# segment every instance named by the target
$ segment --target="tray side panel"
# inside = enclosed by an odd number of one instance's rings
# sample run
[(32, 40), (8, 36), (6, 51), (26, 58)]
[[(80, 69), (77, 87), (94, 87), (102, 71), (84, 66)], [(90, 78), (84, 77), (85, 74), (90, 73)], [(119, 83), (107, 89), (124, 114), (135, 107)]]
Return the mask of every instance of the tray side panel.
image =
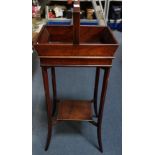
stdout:
[(112, 59), (105, 59), (91, 58), (93, 59), (87, 58), (82, 58), (84, 59), (78, 58), (71, 58), (73, 59), (67, 58), (52, 58), (54, 59), (50, 58), (41, 58), (40, 61), (40, 65), (43, 66), (108, 66), (106, 67), (112, 66)]
[(50, 35), (50, 37), (49, 42), (53, 42), (54, 45), (54, 42), (74, 42), (72, 41), (73, 39), (73, 27), (71, 26), (47, 26), (47, 29)]
[(80, 29), (80, 42), (83, 43), (83, 42), (86, 43), (91, 43), (89, 44), (93, 43), (108, 44), (117, 44), (117, 42), (114, 37), (112, 32), (111, 31), (108, 27), (103, 27), (87, 26), (81, 26)]
[(88, 45), (84, 44), (79, 46), (73, 45), (69, 45), (65, 44), (63, 45), (36, 45), (35, 48), (37, 51), (39, 56), (51, 57), (52, 56), (109, 56), (114, 56), (116, 50), (118, 46), (119, 45)]
[(40, 35), (38, 39), (38, 43), (47, 43), (49, 39), (50, 35), (48, 31), (46, 30), (48, 29), (43, 29), (43, 30)]

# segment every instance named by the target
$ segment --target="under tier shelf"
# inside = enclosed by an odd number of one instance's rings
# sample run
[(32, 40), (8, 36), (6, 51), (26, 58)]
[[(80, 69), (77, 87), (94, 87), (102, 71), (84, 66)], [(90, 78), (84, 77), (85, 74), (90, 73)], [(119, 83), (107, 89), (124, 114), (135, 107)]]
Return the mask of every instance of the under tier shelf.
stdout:
[(67, 100), (63, 101), (59, 101), (58, 104), (58, 111), (57, 120), (66, 120), (83, 121), (91, 121), (92, 119), (92, 110), (91, 105), (92, 101), (80, 101), (70, 100)]

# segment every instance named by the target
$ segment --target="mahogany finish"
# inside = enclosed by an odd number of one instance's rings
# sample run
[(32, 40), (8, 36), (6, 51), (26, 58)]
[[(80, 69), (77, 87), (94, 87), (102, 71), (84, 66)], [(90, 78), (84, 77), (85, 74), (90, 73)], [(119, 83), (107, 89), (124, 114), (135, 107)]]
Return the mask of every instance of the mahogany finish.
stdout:
[(56, 68), (52, 67), (51, 70), (52, 83), (53, 89), (53, 109), (52, 114), (54, 115), (56, 111), (56, 105), (57, 97), (56, 86), (56, 82), (55, 69)]
[(44, 58), (40, 59), (40, 65), (43, 66), (56, 66), (54, 67), (59, 66), (103, 66), (108, 67), (112, 66), (112, 59), (108, 58), (108, 59), (91, 58), (85, 57), (87, 58), (83, 58), (79, 57), (81, 58), (71, 57), (65, 58), (61, 57), (63, 58)]
[(98, 140), (100, 151), (103, 152), (101, 134), (102, 129), (101, 131), (102, 121), (103, 113), (105, 100), (107, 87), (108, 83), (109, 76), (110, 70), (110, 68), (105, 68), (105, 70), (103, 80), (101, 95), (100, 100), (99, 114), (97, 124), (97, 128)]
[(98, 93), (98, 89), (99, 81), (100, 72), (100, 68), (98, 66), (96, 69), (95, 85), (94, 92), (94, 110), (96, 117), (98, 116), (97, 107), (97, 99), (98, 95), (97, 97)]
[(69, 100), (65, 100), (67, 101), (62, 101), (58, 102), (58, 113), (57, 120), (68, 120), (81, 121), (79, 120), (84, 121), (88, 121), (92, 120), (92, 114), (91, 101), (81, 101)]
[(48, 80), (48, 76), (47, 67), (42, 67), (42, 72), (43, 78), (44, 88), (46, 100), (47, 115), (48, 121), (48, 128), (47, 141), (46, 143), (45, 150), (47, 150), (49, 146), (51, 140), (52, 128), (52, 116), (51, 118), (52, 114), (52, 103), (50, 97), (49, 85)]
[(73, 26), (73, 44), (79, 44), (79, 43), (80, 39), (79, 41), (80, 37), (80, 12), (79, 14), (80, 10), (80, 7), (78, 2), (76, 2), (74, 3), (73, 12), (73, 21), (74, 25)]
[[(42, 31), (38, 38), (37, 42), (34, 46), (40, 58), (40, 62), (41, 66), (47, 66), (45, 65), (55, 66), (59, 66), (63, 65), (66, 66), (70, 65), (79, 66), (79, 65), (83, 66), (87, 65), (92, 66), (108, 66), (108, 67), (112, 65), (112, 60), (114, 57), (115, 52), (118, 46), (118, 45), (116, 41), (110, 31), (109, 28), (105, 27), (82, 26), (80, 26), (80, 38), (79, 45), (77, 39), (77, 35), (78, 34), (74, 35), (76, 38), (72, 38), (73, 29), (72, 26), (58, 26), (60, 27), (52, 26), (44, 26)], [(58, 32), (58, 34), (55, 33)]]
[[(33, 45), (37, 52), (40, 59), (40, 65), (42, 69), (44, 88), (46, 100), (47, 113), (48, 121), (48, 129), (47, 140), (45, 150), (47, 150), (49, 146), (51, 138), (52, 132), (52, 125), (59, 121), (67, 121), (71, 120), (78, 121), (87, 121), (97, 127), (97, 132), (98, 138), (99, 148), (102, 153), (103, 149), (102, 146), (101, 133), (102, 119), (105, 100), (106, 92), (110, 70), (114, 56), (116, 50), (119, 45), (108, 27), (94, 26), (80, 26), (80, 7), (74, 5), (73, 12), (73, 26), (43, 26), (43, 27), (36, 40)], [(90, 101), (69, 101), (71, 100), (63, 101), (57, 101), (56, 82), (55, 67), (60, 66), (65, 67), (69, 66), (78, 67), (78, 66), (91, 67), (93, 66), (96, 67), (96, 74), (94, 90), (94, 96), (92, 101), (94, 104), (94, 108), (95, 114), (97, 118), (97, 123), (92, 118), (92, 106)], [(99, 108), (99, 114), (97, 111), (97, 101), (99, 80), (100, 72), (100, 68), (105, 70)], [(53, 89), (53, 100), (51, 100), (50, 95), (48, 78), (48, 74), (47, 69), (51, 68), (52, 81)], [(76, 4), (79, 4), (79, 1), (75, 1)], [(57, 109), (57, 114), (55, 113)]]

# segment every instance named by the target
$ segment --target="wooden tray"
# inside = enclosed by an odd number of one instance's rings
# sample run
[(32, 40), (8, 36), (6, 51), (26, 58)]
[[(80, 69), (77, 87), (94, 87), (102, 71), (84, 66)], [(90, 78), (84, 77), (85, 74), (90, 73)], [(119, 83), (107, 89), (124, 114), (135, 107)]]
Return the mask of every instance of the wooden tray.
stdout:
[(34, 48), (35, 48), (40, 58), (41, 67), (42, 66), (111, 66), (112, 64), (112, 60), (114, 57), (115, 52), (118, 46), (118, 44), (111, 31), (108, 27), (94, 26), (80, 26), (80, 9), (79, 5), (75, 5), (73, 11), (73, 26), (44, 26), (41, 31), (38, 37), (38, 38), (34, 44)]

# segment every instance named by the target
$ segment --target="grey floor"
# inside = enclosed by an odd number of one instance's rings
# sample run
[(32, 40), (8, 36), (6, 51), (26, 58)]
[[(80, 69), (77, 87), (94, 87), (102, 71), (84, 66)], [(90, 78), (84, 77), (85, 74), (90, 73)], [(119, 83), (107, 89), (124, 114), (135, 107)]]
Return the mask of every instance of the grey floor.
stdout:
[[(33, 63), (32, 70), (32, 128), (32, 147), (33, 147), (32, 151), (33, 155), (101, 155), (102, 153), (98, 151), (97, 134), (96, 129), (97, 128), (86, 122), (63, 122), (57, 125), (53, 129), (53, 134), (51, 144), (47, 152), (44, 151), (45, 144), (47, 131), (47, 120), (45, 106), (45, 102), (42, 79), (41, 70), (39, 65), (39, 61), (35, 52), (34, 51), (32, 58)], [(122, 155), (122, 45), (121, 47), (122, 39), (122, 34), (116, 31), (114, 33), (120, 45), (116, 53), (116, 57), (113, 62), (113, 66), (111, 70), (109, 82), (106, 99), (102, 127), (103, 132), (102, 136), (103, 146), (104, 150), (103, 155)], [(58, 99), (63, 99), (67, 98), (72, 99), (92, 99), (93, 95), (94, 82), (95, 76), (95, 68), (56, 68), (57, 86)], [(101, 88), (103, 72), (100, 77), (100, 83), (99, 92), (100, 94)], [(98, 99), (101, 96), (99, 94)]]

